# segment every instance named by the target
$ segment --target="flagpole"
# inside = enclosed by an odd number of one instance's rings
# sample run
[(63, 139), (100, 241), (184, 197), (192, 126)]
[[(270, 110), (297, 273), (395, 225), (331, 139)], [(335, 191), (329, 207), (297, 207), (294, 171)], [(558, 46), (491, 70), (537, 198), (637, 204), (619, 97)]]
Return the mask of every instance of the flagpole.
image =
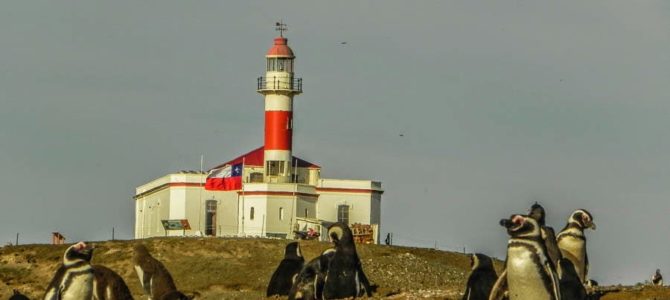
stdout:
[(244, 175), (245, 161), (245, 157), (243, 157), (242, 162), (242, 174), (241, 172), (242, 179), (241, 177), (242, 185), (242, 233), (244, 235), (246, 235), (245, 224), (245, 213), (246, 215), (245, 207), (244, 184), (245, 179)]
[[(203, 207), (202, 206), (202, 192), (203, 188), (202, 183), (202, 179), (200, 179), (199, 182), (199, 187), (200, 185), (199, 192), (199, 207), (198, 222), (198, 226), (200, 233), (201, 237), (203, 235), (202, 232), (202, 211)], [(205, 155), (201, 154), (200, 161), (200, 175), (202, 178), (203, 172), (203, 166), (204, 156)]]

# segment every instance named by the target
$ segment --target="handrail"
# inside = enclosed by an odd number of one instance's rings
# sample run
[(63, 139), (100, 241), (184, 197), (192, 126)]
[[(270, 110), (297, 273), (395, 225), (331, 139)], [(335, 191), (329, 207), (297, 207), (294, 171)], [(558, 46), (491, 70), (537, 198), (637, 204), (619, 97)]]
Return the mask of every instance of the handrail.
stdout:
[(279, 90), (284, 91), (289, 91), (297, 93), (302, 93), (302, 78), (291, 78), (279, 77), (266, 78), (265, 75), (257, 78), (257, 91)]

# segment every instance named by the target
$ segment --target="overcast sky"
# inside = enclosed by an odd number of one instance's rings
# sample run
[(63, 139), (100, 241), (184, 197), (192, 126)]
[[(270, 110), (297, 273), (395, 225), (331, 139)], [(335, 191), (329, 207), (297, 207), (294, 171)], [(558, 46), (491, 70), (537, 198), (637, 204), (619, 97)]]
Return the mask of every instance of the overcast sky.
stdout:
[(396, 243), (483, 252), (501, 258), (505, 256), (507, 236), (498, 221), (539, 201), (548, 210), (548, 223), (560, 231), (571, 211), (580, 207), (591, 211), (599, 230), (587, 233), (592, 277), (602, 283), (632, 283), (648, 279), (657, 267), (670, 274), (670, 243), (668, 239), (670, 198), (670, 1), (353, 1), (319, 2), (307, 1), (44, 1), (4, 1), (0, 6), (0, 243), (10, 242), (19, 231), (23, 242), (48, 242), (51, 231), (62, 231), (69, 241), (110, 239), (113, 226), (119, 238), (132, 238), (134, 222), (133, 188), (165, 174), (185, 169), (198, 169), (201, 153), (208, 168), (263, 144), (263, 97), (255, 92), (256, 77), (264, 75), (264, 55), (276, 34), (273, 23), (281, 18), (288, 24), (289, 43), (296, 55), (296, 74), (304, 79), (304, 93), (295, 99), (295, 155), (321, 165), (323, 177), (373, 179), (383, 182), (382, 233), (394, 232)]

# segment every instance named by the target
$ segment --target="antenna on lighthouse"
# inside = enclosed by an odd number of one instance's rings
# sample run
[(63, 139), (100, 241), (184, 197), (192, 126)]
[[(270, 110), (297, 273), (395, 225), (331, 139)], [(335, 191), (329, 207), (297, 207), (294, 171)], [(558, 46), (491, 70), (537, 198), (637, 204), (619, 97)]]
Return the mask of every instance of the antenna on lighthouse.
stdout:
[(281, 19), (278, 23), (277, 21), (275, 25), (276, 27), (276, 31), (280, 31), (280, 36), (283, 37), (283, 32), (288, 30), (287, 27), (287, 26)]

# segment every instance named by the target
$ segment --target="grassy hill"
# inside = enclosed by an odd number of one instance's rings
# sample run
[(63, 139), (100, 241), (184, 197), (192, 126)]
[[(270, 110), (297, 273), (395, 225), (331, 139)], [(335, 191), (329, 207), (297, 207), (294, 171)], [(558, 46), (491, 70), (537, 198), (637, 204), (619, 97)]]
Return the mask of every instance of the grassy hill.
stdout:
[[(286, 240), (218, 238), (157, 238), (143, 241), (155, 257), (163, 262), (171, 272), (179, 288), (188, 294), (196, 292), (201, 295), (200, 299), (264, 299), (265, 289), (272, 273), (283, 256)], [(469, 271), (469, 256), (461, 254), (427, 249), (373, 245), (358, 245), (358, 251), (365, 271), (371, 282), (379, 286), (375, 298), (406, 299), (420, 298), (459, 299)], [(40, 299), (49, 281), (62, 259), (63, 252), (68, 246), (26, 245), (0, 248), (0, 299), (7, 299), (14, 288), (18, 288), (32, 299)], [(132, 246), (135, 241), (94, 242), (95, 248), (93, 263), (104, 265), (114, 270), (122, 276), (137, 299), (147, 299), (141, 294), (139, 282), (131, 265)], [(604, 299), (670, 299), (670, 292), (663, 288), (646, 288), (615, 294), (608, 294)], [(313, 241), (301, 241), (301, 248), (307, 261), (331, 245)], [(501, 267), (498, 261), (496, 267)]]

